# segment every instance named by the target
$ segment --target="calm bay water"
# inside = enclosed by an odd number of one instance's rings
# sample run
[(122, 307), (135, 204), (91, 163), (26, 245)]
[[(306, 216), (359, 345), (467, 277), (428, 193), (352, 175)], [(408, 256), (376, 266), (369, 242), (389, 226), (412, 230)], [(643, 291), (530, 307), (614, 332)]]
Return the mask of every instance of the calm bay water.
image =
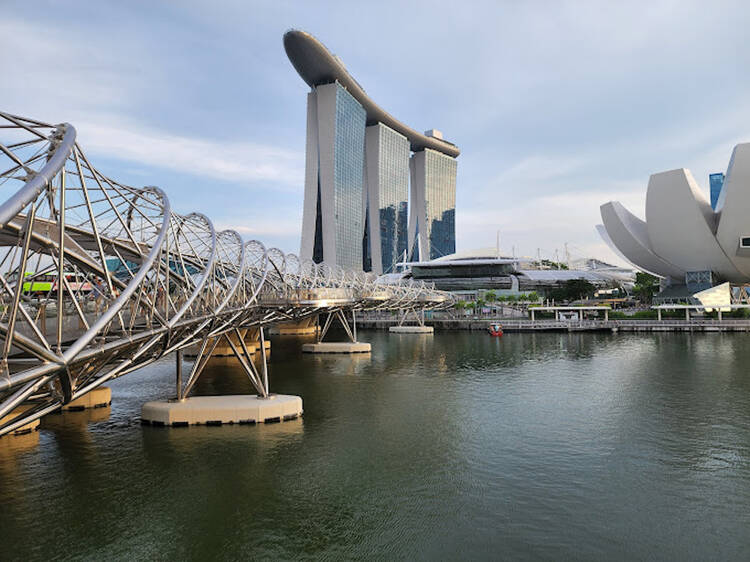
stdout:
[[(112, 410), (59, 415), (47, 419), (38, 435), (11, 443), (0, 441), (0, 559), (193, 559), (306, 558), (635, 560), (640, 559), (748, 559), (750, 555), (750, 337), (742, 334), (657, 335), (511, 334), (497, 340), (478, 333), (441, 333), (425, 337), (362, 332), (360, 339), (374, 344), (371, 357), (302, 357), (298, 340), (274, 340), (271, 367), (272, 391), (302, 395), (306, 413), (301, 420), (265, 426), (154, 428), (138, 424), (142, 402), (172, 395), (174, 360), (166, 360), (114, 382)], [(249, 393), (250, 383), (228, 362), (215, 362), (197, 387), (200, 394)]]

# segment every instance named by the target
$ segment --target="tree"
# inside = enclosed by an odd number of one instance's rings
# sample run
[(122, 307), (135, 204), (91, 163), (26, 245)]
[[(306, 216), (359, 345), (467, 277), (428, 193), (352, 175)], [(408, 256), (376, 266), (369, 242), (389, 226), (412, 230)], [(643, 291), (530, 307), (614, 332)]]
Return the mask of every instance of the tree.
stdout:
[(453, 308), (460, 313), (468, 307), (466, 302), (462, 300), (461, 300), (454, 302)]
[(583, 279), (569, 279), (562, 286), (557, 288), (550, 292), (550, 296), (556, 301), (569, 301), (587, 298), (593, 295), (597, 288), (590, 282)]
[(490, 290), (485, 292), (484, 297), (485, 301), (489, 304), (492, 309), (496, 311), (496, 310), (493, 305), (497, 300), (497, 295), (495, 291), (494, 290)]
[(636, 278), (633, 292), (637, 299), (646, 304), (650, 304), (654, 295), (659, 291), (659, 278), (647, 273), (640, 272), (636, 272)]
[(485, 302), (483, 299), (479, 298), (477, 298), (477, 300), (475, 301), (475, 305), (479, 310), (480, 315), (485, 304)]

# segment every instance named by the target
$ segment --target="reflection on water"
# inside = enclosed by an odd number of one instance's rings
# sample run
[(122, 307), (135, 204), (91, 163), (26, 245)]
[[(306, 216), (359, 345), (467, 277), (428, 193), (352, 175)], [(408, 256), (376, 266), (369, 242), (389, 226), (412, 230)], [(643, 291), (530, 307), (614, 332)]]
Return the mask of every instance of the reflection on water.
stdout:
[(110, 418), (111, 412), (111, 406), (107, 406), (76, 411), (64, 411), (53, 413), (42, 418), (40, 425), (42, 429), (47, 429), (60, 432), (73, 431), (77, 431), (85, 433), (90, 423), (94, 423), (106, 421)]
[[(750, 372), (750, 336), (743, 334), (510, 334), (496, 339), (481, 333), (437, 333), (429, 337), (362, 331), (360, 338), (373, 344), (371, 355), (303, 356), (296, 338), (275, 338), (270, 370), (272, 391), (303, 396), (304, 418), (272, 425), (174, 428), (140, 426), (141, 403), (174, 394), (174, 362), (171, 357), (114, 382), (112, 408), (58, 414), (44, 418), (40, 431), (13, 441), (0, 440), (0, 533), (5, 558), (50, 558), (76, 553), (83, 558), (134, 559), (295, 558), (321, 556), (340, 558), (498, 559), (744, 559), (750, 544)], [(195, 389), (196, 394), (250, 393), (253, 387), (234, 361), (211, 361)]]
[[(176, 454), (190, 453), (200, 447), (229, 446), (247, 446), (257, 452), (261, 450), (266, 451), (298, 441), (303, 437), (304, 423), (302, 417), (282, 423), (260, 424), (256, 426), (250, 425), (227, 425), (220, 428), (212, 426), (198, 426), (175, 428), (166, 428), (147, 426), (142, 426), (144, 447), (162, 452), (165, 448)], [(252, 431), (251, 443), (247, 442)]]

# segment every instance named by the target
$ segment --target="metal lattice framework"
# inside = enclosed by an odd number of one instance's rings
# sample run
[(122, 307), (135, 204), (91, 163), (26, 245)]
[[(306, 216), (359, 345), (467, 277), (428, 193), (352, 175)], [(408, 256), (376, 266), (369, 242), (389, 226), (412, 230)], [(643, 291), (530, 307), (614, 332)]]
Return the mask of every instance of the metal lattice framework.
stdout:
[[(299, 320), (315, 314), (367, 309), (398, 310), (450, 307), (451, 296), (424, 284), (380, 285), (373, 276), (306, 261), (256, 241), (243, 242), (239, 234), (231, 230), (216, 232), (209, 218), (199, 213), (175, 214), (165, 193), (156, 187), (134, 188), (110, 179), (94, 168), (77, 142), (75, 128), (69, 124), (52, 125), (0, 112), (0, 271), (0, 333), (3, 337), (0, 364), (0, 436), (55, 410), (111, 379), (127, 374), (171, 352), (195, 345), (201, 349), (186, 387), (177, 394), (186, 397), (218, 341), (223, 338), (235, 347), (229, 334), (239, 334), (239, 329), (258, 328), (273, 322)], [(251, 380), (260, 394), (268, 395), (267, 372), (261, 376), (250, 363)]]

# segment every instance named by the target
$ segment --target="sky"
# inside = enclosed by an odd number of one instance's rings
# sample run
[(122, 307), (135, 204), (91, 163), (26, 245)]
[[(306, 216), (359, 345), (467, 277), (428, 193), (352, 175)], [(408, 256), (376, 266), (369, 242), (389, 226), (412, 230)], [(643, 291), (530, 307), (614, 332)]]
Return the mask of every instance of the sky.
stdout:
[(76, 126), (78, 141), (101, 172), (125, 184), (161, 186), (177, 212), (201, 211), (220, 229), (230, 228), (288, 252), (299, 252), (303, 200), (306, 86), (288, 61), (281, 42), (284, 32), (294, 27), (313, 34), (342, 59), (353, 76), (380, 106), (418, 131), (436, 128), (459, 147), (456, 223), (458, 250), (495, 246), (498, 230), (502, 252), (552, 257), (567, 244), (572, 259), (590, 256), (622, 264), (596, 235), (600, 204), (617, 199), (642, 218), (649, 174), (688, 167), (707, 194), (709, 173), (725, 171), (734, 145), (750, 141), (750, 59), (746, 31), (750, 26), (750, 5), (744, 2), (679, 0), (617, 3), (596, 1), (423, 2), (287, 1), (52, 1), (0, 0), (0, 108), (4, 111), (53, 123), (68, 122)]

